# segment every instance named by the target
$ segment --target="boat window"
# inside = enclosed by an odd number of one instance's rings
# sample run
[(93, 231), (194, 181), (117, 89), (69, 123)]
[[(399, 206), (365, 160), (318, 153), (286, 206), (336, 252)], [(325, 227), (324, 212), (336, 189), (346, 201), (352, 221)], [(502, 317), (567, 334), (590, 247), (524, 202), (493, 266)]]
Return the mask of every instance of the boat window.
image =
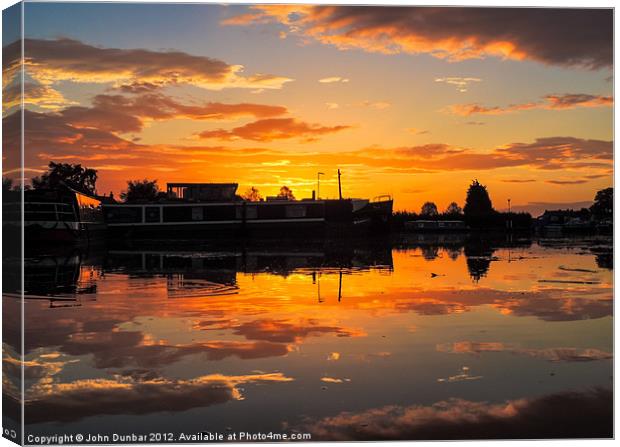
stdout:
[(259, 207), (258, 211), (258, 215), (260, 219), (280, 219), (286, 217), (285, 208), (287, 207), (283, 205), (266, 204)]
[(287, 205), (286, 210), (286, 217), (289, 218), (302, 218), (306, 216), (306, 207), (303, 205)]
[(210, 221), (236, 220), (236, 206), (232, 205), (219, 205), (217, 206), (210, 206), (205, 208), (206, 219)]
[(258, 216), (257, 207), (256, 205), (246, 206), (246, 219), (256, 219)]
[(324, 217), (324, 211), (323, 204), (321, 203), (307, 203), (303, 205), (306, 207), (306, 217), (317, 218)]
[(248, 219), (255, 219), (258, 217), (257, 206), (255, 205), (249, 205), (245, 204), (247, 205), (240, 205), (236, 207), (236, 218), (239, 219), (243, 219), (243, 215), (245, 211), (245, 218)]
[(142, 210), (140, 207), (122, 206), (115, 206), (113, 207), (106, 207), (106, 218), (107, 222), (112, 224), (117, 223), (138, 223), (142, 221)]
[(192, 221), (200, 221), (204, 220), (204, 211), (203, 207), (192, 207), (192, 213), (191, 217)]
[(192, 221), (192, 207), (178, 206), (165, 206), (163, 210), (163, 222), (188, 222)]
[(161, 221), (160, 220), (160, 208), (158, 207), (146, 207), (145, 212), (145, 222), (152, 223)]

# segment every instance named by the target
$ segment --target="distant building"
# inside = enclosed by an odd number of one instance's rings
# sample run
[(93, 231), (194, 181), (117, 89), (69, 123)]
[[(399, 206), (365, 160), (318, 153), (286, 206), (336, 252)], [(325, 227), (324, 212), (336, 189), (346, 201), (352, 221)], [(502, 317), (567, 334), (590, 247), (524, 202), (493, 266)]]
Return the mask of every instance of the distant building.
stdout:
[(565, 210), (547, 210), (540, 216), (536, 220), (536, 226), (539, 230), (550, 231), (558, 230), (559, 231), (582, 230), (589, 230), (594, 229), (595, 224), (590, 215), (582, 210), (574, 210), (569, 209)]

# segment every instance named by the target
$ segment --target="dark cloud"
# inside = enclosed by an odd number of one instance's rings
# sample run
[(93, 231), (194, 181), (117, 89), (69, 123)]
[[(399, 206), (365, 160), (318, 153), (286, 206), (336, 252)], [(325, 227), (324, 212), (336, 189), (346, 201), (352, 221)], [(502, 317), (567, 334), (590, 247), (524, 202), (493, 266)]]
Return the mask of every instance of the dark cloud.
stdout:
[[(90, 149), (98, 152), (103, 150), (112, 151), (134, 148), (136, 145), (113, 134), (110, 130), (116, 124), (120, 127), (127, 128), (137, 126), (138, 120), (125, 117), (130, 123), (122, 125), (120, 118), (110, 119), (99, 126), (88, 125), (88, 118), (84, 118), (81, 126), (79, 115), (77, 110), (72, 109), (67, 115), (63, 113), (43, 113), (24, 110), (25, 141), (32, 152), (42, 150), (52, 150), (54, 146), (66, 149)], [(2, 123), (10, 127), (11, 121), (20, 119), (19, 112), (4, 119)], [(70, 120), (73, 116), (78, 122), (74, 123)], [(63, 154), (62, 149), (58, 154)], [(93, 111), (93, 115), (98, 114)]]
[(538, 165), (540, 168), (545, 169), (544, 163), (548, 165), (565, 161), (592, 158), (598, 160), (611, 160), (613, 157), (613, 142), (609, 141), (589, 139), (588, 140), (570, 137), (549, 137), (536, 139), (534, 143), (514, 143), (496, 150), (497, 153), (507, 156), (519, 157), (523, 160), (531, 164)]
[(608, 173), (606, 174), (598, 174), (584, 175), (583, 177), (587, 179), (591, 179), (606, 178), (610, 178), (612, 173)]
[(538, 291), (518, 291), (510, 292), (492, 289), (484, 289), (480, 288), (475, 290), (461, 290), (457, 295), (452, 291), (439, 290), (417, 294), (413, 292), (405, 292), (403, 298), (395, 300), (394, 309), (398, 312), (413, 312), (423, 315), (444, 315), (471, 311), (474, 307), (486, 305), (493, 307), (504, 314), (523, 317), (534, 317), (546, 321), (573, 321), (606, 317), (612, 315), (613, 304), (609, 288), (590, 290), (587, 293), (573, 290), (569, 292), (562, 289), (546, 289)]
[(124, 93), (138, 94), (149, 93), (155, 92), (161, 88), (161, 86), (157, 84), (150, 82), (144, 82), (136, 81), (132, 83), (125, 84), (118, 86), (118, 90)]
[(83, 339), (73, 337), (66, 341), (60, 346), (60, 350), (64, 353), (76, 356), (89, 354), (93, 356), (93, 362), (97, 368), (119, 368), (134, 365), (141, 367), (158, 368), (172, 364), (187, 356), (194, 355), (202, 355), (208, 360), (215, 361), (224, 359), (228, 357), (236, 357), (242, 359), (254, 359), (283, 356), (290, 352), (287, 345), (262, 341), (254, 342), (221, 341), (199, 342), (188, 344), (143, 344), (143, 334), (138, 332), (120, 332), (106, 333), (100, 332), (90, 334)]
[(311, 432), (314, 439), (335, 441), (412, 440), (521, 439), (552, 438), (609, 438), (613, 436), (613, 394), (611, 390), (598, 388), (590, 391), (570, 391), (530, 398), (526, 398), (497, 403), (477, 402), (454, 398), (428, 406), (416, 405), (406, 407), (397, 405), (371, 409), (358, 413), (343, 413), (316, 421), (310, 421), (298, 428), (303, 432)]
[(546, 180), (546, 183), (558, 185), (572, 185), (583, 184), (588, 182), (588, 180), (581, 179), (577, 179), (575, 180)]
[(549, 102), (548, 107), (554, 109), (569, 109), (577, 107), (586, 107), (613, 106), (613, 98), (610, 96), (583, 94), (565, 94), (563, 95), (547, 95), (543, 98)]
[(290, 31), (342, 49), (359, 48), (370, 52), (426, 54), (453, 61), (492, 56), (519, 60), (528, 59), (552, 65), (597, 69), (611, 66), (613, 58), (613, 9), (489, 8), (390, 7), (282, 5), (259, 5), (251, 7), (253, 12), (225, 20), (224, 24), (239, 25), (275, 21), (289, 26)]
[[(426, 145), (392, 149), (369, 148), (359, 152), (375, 159), (378, 165), (382, 160), (385, 167), (405, 169), (413, 168), (431, 171), (458, 170), (473, 170), (494, 169), (508, 167), (527, 166), (542, 170), (609, 168), (613, 157), (613, 141), (587, 140), (570, 137), (537, 138), (533, 143), (511, 143), (486, 153), (439, 144)], [(403, 156), (395, 159), (394, 153)]]
[(73, 106), (63, 110), (59, 113), (70, 124), (75, 127), (82, 127), (97, 128), (114, 132), (139, 132), (143, 127), (145, 120), (162, 120), (181, 119), (204, 120), (226, 120), (249, 116), (260, 118), (272, 117), (287, 113), (287, 107), (248, 103), (228, 104), (211, 102), (198, 104), (184, 104), (172, 98), (160, 93), (149, 93), (130, 97), (122, 95), (98, 95), (94, 97), (91, 107)]
[(513, 104), (506, 106), (485, 106), (478, 104), (457, 104), (449, 106), (447, 110), (455, 115), (468, 116), (477, 114), (490, 115), (498, 115), (533, 109), (558, 110), (566, 110), (581, 107), (589, 108), (598, 107), (611, 107), (614, 99), (610, 96), (583, 94), (569, 94), (557, 95), (551, 94), (544, 96), (542, 101), (517, 104)]
[(352, 337), (366, 335), (363, 331), (336, 326), (319, 324), (319, 322), (311, 320), (292, 321), (288, 320), (258, 320), (247, 322), (235, 327), (235, 334), (242, 335), (250, 340), (263, 340), (271, 342), (286, 343), (298, 342), (310, 336), (318, 336), (324, 334), (333, 334), (339, 337)]
[[(88, 162), (89, 167), (101, 169), (105, 167), (113, 168), (126, 166), (122, 163), (137, 156), (135, 152), (139, 145), (116, 135), (112, 132), (106, 129), (114, 124), (110, 121), (103, 128), (93, 127), (76, 127), (61, 113), (43, 113), (24, 110), (24, 143), (28, 148), (25, 154), (24, 163), (28, 171), (28, 175), (37, 175), (45, 170), (49, 161), (68, 161), (80, 163)], [(18, 148), (21, 140), (20, 123), (22, 118), (19, 111), (8, 116), (3, 119), (3, 143), (6, 148), (13, 147)], [(131, 125), (134, 121), (128, 120), (128, 124), (124, 124), (119, 120), (119, 125)], [(96, 163), (91, 162), (96, 159)]]
[(142, 415), (157, 412), (180, 412), (195, 408), (221, 404), (242, 398), (238, 385), (253, 383), (285, 382), (293, 380), (279, 373), (255, 374), (241, 376), (228, 376), (216, 374), (187, 380), (178, 379), (154, 378), (150, 375), (129, 376), (121, 380), (108, 380), (104, 379), (80, 380), (70, 383), (55, 383), (38, 386), (30, 390), (31, 396), (25, 404), (25, 419), (29, 424), (45, 422), (70, 422), (93, 416), (106, 415)]
[(242, 359), (253, 359), (283, 356), (289, 352), (288, 345), (259, 339), (250, 342), (213, 340), (205, 342), (195, 342), (187, 344), (149, 343), (142, 332), (134, 331), (121, 331), (115, 330), (120, 322), (112, 320), (104, 321), (85, 321), (83, 326), (96, 324), (100, 326), (97, 331), (82, 328), (81, 334), (73, 334), (76, 325), (72, 324), (66, 327), (60, 327), (40, 338), (33, 334), (27, 348), (33, 348), (38, 345), (43, 346), (55, 346), (61, 353), (76, 356), (91, 355), (96, 368), (125, 368), (131, 366), (146, 368), (160, 368), (174, 363), (189, 355), (199, 355), (210, 361), (218, 361), (230, 357), (236, 357)]
[(548, 348), (524, 348), (499, 342), (488, 342), (461, 341), (457, 342), (437, 345), (436, 349), (441, 352), (460, 354), (468, 354), (479, 355), (483, 353), (494, 352), (508, 352), (514, 354), (544, 359), (553, 362), (585, 362), (601, 360), (608, 360), (613, 358), (613, 354), (596, 348), (580, 349), (572, 347)]
[[(89, 45), (77, 40), (63, 38), (54, 40), (34, 39), (24, 39), (26, 72), (32, 77), (45, 84), (66, 80), (87, 83), (97, 82), (114, 83), (121, 85), (156, 85), (160, 86), (181, 83), (216, 89), (228, 87), (267, 88), (279, 88), (291, 79), (283, 77), (265, 74), (245, 75), (240, 74), (243, 67), (239, 65), (232, 65), (220, 60), (204, 56), (197, 56), (178, 51), (155, 51), (143, 49), (130, 49), (106, 48)], [(9, 78), (15, 75), (19, 67), (22, 41), (16, 41), (4, 47), (4, 71)]]
[(536, 180), (534, 179), (501, 179), (500, 181), (507, 183), (529, 183), (536, 182)]

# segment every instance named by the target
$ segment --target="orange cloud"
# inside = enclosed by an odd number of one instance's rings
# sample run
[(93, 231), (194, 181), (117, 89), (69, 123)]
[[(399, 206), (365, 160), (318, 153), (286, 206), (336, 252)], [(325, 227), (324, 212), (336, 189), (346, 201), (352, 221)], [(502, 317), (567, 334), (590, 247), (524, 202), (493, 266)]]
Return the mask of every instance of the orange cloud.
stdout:
[(298, 342), (310, 336), (318, 336), (324, 334), (333, 334), (339, 337), (358, 337), (366, 335), (364, 331), (337, 326), (317, 324), (316, 321), (309, 320), (296, 322), (287, 320), (258, 320), (242, 324), (235, 328), (235, 334), (241, 335), (250, 340), (262, 340), (283, 343)]
[[(295, 151), (267, 148), (185, 145), (151, 145), (119, 136), (124, 132), (131, 132), (141, 128), (146, 120), (176, 113), (203, 113), (203, 118), (248, 113), (278, 113), (278, 108), (255, 109), (240, 105), (232, 110), (220, 110), (222, 104), (205, 104), (196, 110), (174, 109), (159, 111), (140, 106), (131, 99), (128, 106), (143, 116), (132, 115), (119, 109), (114, 113), (112, 105), (114, 101), (85, 109), (70, 107), (60, 112), (46, 113), (25, 110), (25, 142), (29, 148), (25, 161), (25, 167), (32, 172), (44, 171), (50, 160), (62, 160), (69, 162), (101, 161), (99, 168), (109, 171), (101, 175), (100, 185), (104, 191), (119, 190), (125, 186), (129, 171), (138, 168), (146, 175), (159, 178), (161, 169), (178, 173), (166, 177), (170, 181), (187, 179), (188, 169), (200, 169), (206, 172), (220, 172), (222, 177), (234, 175), (233, 171), (262, 165), (267, 166), (287, 160), (297, 169), (294, 174), (295, 181), (310, 187), (315, 170), (330, 166), (352, 166), (351, 171), (371, 170), (375, 173), (399, 175), (453, 171), (465, 171), (511, 167), (527, 167), (537, 170), (588, 170), (587, 175), (603, 175), (612, 167), (613, 142), (566, 137), (540, 138), (528, 143), (510, 143), (488, 151), (457, 147), (440, 143), (396, 148), (369, 147), (335, 153), (323, 152)], [(265, 118), (229, 130), (223, 129), (203, 132), (202, 138), (239, 139), (262, 142), (299, 138), (305, 141), (347, 129), (351, 126), (326, 126), (311, 124), (292, 118)], [(20, 114), (12, 113), (3, 120), (3, 142), (7, 148), (18, 148), (21, 140)], [(275, 185), (283, 180), (270, 176), (256, 186)], [(288, 172), (293, 168), (282, 168)]]
[(388, 54), (405, 53), (416, 54), (423, 53), (452, 61), (489, 57), (519, 60), (528, 59), (552, 65), (587, 67), (594, 69), (612, 66), (613, 16), (611, 9), (603, 10), (510, 8), (492, 9), (488, 8), (394, 7), (383, 8), (356, 6), (259, 5), (254, 5), (249, 13), (227, 19), (223, 23), (229, 25), (244, 25), (276, 22), (288, 27), (289, 32), (343, 49), (355, 48)]
[(334, 133), (351, 128), (351, 126), (344, 125), (332, 126), (323, 126), (316, 124), (311, 124), (292, 118), (274, 118), (260, 120), (229, 130), (220, 129), (211, 131), (205, 131), (198, 134), (199, 138), (205, 139), (214, 138), (225, 140), (243, 139), (256, 141), (267, 142), (283, 139), (298, 138), (303, 138), (307, 141), (312, 141), (318, 136)]
[(348, 378), (343, 379), (331, 377), (325, 376), (327, 377), (322, 377), (320, 380), (325, 383), (338, 384), (344, 383), (346, 382), (350, 382), (350, 379), (346, 379)]

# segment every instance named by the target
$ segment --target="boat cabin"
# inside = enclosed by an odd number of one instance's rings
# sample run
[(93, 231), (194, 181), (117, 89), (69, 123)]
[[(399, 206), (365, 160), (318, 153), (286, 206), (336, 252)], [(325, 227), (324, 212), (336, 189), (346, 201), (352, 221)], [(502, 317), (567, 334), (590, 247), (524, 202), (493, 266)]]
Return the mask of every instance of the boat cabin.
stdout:
[(169, 199), (178, 199), (186, 201), (201, 202), (219, 202), (234, 201), (238, 185), (237, 183), (167, 183), (167, 194)]

